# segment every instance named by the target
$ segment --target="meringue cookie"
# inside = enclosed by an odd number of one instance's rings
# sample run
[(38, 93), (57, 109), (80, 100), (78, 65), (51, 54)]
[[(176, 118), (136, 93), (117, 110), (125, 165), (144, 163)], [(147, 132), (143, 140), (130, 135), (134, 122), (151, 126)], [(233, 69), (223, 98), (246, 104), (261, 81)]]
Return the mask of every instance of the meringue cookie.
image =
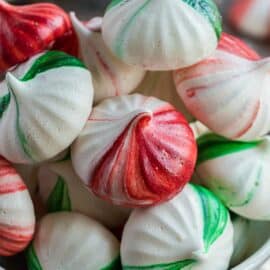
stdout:
[(154, 205), (170, 199), (178, 193), (190, 179), (193, 172), (197, 154), (197, 146), (191, 130), (185, 118), (169, 104), (153, 97), (147, 97), (137, 94), (125, 96), (115, 97), (106, 100), (95, 107), (85, 127), (73, 145), (71, 151), (72, 161), (76, 172), (87, 186), (98, 196), (115, 204), (133, 207), (140, 207)]
[[(3, 72), (12, 66), (22, 62), (42, 51), (49, 48), (53, 42), (69, 31), (71, 31), (71, 24), (68, 16), (65, 11), (56, 5), (48, 3), (42, 3), (20, 6), (14, 6), (2, 0), (0, 0), (0, 16), (1, 20), (0, 37), (0, 72)], [(72, 44), (72, 39), (68, 41)]]
[(31, 240), (34, 232), (35, 222), (35, 218), (33, 206), (30, 196), (23, 181), (10, 163), (1, 157), (0, 158), (0, 256), (11, 256), (25, 249), (28, 244)]
[(207, 133), (208, 133), (212, 132), (204, 125), (200, 122), (198, 121), (194, 121), (196, 122), (192, 122), (189, 124), (193, 132), (194, 136), (196, 139), (203, 135)]
[(239, 264), (252, 255), (264, 245), (266, 241), (270, 236), (270, 222), (253, 221), (242, 218), (238, 216), (232, 218), (232, 220), (234, 231), (234, 251), (232, 256), (230, 265), (233, 266)]
[(116, 55), (126, 63), (145, 68), (147, 70), (171, 70), (189, 66), (198, 62), (213, 53), (217, 45), (222, 30), (221, 21), (221, 17), (215, 3), (211, 0), (199, 0), (195, 1), (183, 0), (133, 0), (129, 1), (119, 0), (112, 0), (106, 11), (102, 27), (104, 40), (107, 45), (112, 51)]
[(228, 207), (234, 212), (246, 218), (258, 220), (270, 220), (270, 208), (269, 210), (270, 198), (268, 192), (270, 189), (269, 175), (270, 153), (270, 137), (266, 137), (262, 140), (247, 142), (231, 141), (214, 134), (205, 134), (197, 140), (199, 151), (198, 159), (196, 169), (196, 176), (199, 177), (201, 183), (206, 186), (220, 198), (224, 203)]
[(154, 72), (148, 71), (144, 79), (138, 87), (134, 91), (134, 93), (138, 93), (142, 94), (146, 96), (152, 96), (158, 98), (171, 104), (180, 112), (182, 113), (189, 122), (195, 119), (187, 110), (181, 99), (177, 93), (175, 85), (173, 79), (171, 71), (164, 71), (160, 72), (158, 71)]
[(269, 72), (270, 62), (270, 58), (261, 59), (257, 54), (238, 39), (234, 37), (224, 33), (222, 37), (217, 50), (211, 57), (192, 67), (185, 69), (181, 69), (174, 72), (174, 77), (178, 92), (190, 113), (194, 115), (196, 119), (200, 121), (216, 133), (228, 138), (235, 140), (253, 140), (267, 133), (270, 129), (270, 113), (268, 100), (270, 99), (270, 93), (268, 90), (270, 86), (270, 77)]
[(36, 233), (32, 244), (29, 248), (27, 254), (27, 262), (29, 270), (73, 270), (77, 269), (92, 270), (120, 270), (119, 242), (110, 232), (97, 222), (87, 217), (77, 213), (69, 213), (61, 212), (47, 215), (41, 220)]
[(255, 253), (245, 261), (239, 265), (231, 269), (232, 270), (269, 270), (270, 262), (270, 239), (268, 239), (262, 248), (261, 248)]
[(263, 0), (233, 0), (231, 8), (229, 12), (229, 19), (233, 26), (242, 33), (246, 34), (254, 38), (263, 39), (270, 37), (270, 2)]
[(98, 198), (87, 191), (74, 171), (70, 159), (65, 160), (45, 165), (42, 166), (39, 171), (39, 194), (45, 204), (50, 212), (63, 211), (75, 211), (86, 215), (98, 221), (107, 227), (112, 228), (119, 228), (125, 223), (130, 213), (130, 210), (114, 206)]
[(146, 72), (141, 68), (128, 65), (123, 62), (112, 54), (105, 44), (103, 40), (101, 32), (102, 18), (98, 17), (91, 20), (85, 24), (78, 20), (74, 13), (71, 13), (71, 20), (79, 41), (81, 58), (93, 75), (94, 95), (94, 100), (96, 104), (105, 98), (127, 94), (134, 90), (142, 80)]
[(93, 90), (90, 73), (79, 60), (62, 52), (50, 51), (35, 56), (25, 63), (19, 66), (13, 72), (7, 73), (6, 78), (0, 85), (0, 128), (1, 132), (0, 145), (0, 154), (9, 160), (15, 163), (26, 164), (40, 162), (51, 158), (58, 154), (70, 145), (80, 132), (86, 122), (91, 111), (93, 94)]
[(155, 207), (145, 209), (135, 210), (132, 214), (125, 227), (121, 244), (121, 259), (124, 270), (155, 269), (174, 269), (207, 270), (211, 269), (220, 270), (227, 270), (233, 249), (233, 230), (228, 211), (216, 197), (209, 191), (199, 186), (187, 185), (182, 192), (170, 201)]

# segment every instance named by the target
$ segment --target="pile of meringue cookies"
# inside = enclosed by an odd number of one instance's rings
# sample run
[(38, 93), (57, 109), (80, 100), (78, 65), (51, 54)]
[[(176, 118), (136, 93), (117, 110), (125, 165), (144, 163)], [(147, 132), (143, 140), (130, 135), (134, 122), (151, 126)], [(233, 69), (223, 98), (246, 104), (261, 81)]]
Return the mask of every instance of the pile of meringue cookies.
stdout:
[[(270, 270), (270, 182), (267, 177), (270, 169), (270, 111), (268, 99), (270, 99), (270, 59), (261, 57), (241, 40), (222, 31), (222, 19), (216, 4), (211, 0), (111, 0), (103, 18), (97, 17), (83, 22), (72, 12), (68, 14), (55, 4), (43, 3), (21, 6), (15, 6), (0, 0), (0, 69), (3, 79), (0, 85), (0, 217), (0, 269), (6, 269), (5, 259), (23, 252), (29, 270), (258, 270)], [(237, 0), (231, 10), (231, 18), (236, 28), (261, 37), (270, 33), (268, 24), (267, 32), (254, 33), (255, 23), (249, 29), (249, 18), (259, 10), (261, 1)], [(266, 19), (260, 16), (258, 23), (266, 23)]]

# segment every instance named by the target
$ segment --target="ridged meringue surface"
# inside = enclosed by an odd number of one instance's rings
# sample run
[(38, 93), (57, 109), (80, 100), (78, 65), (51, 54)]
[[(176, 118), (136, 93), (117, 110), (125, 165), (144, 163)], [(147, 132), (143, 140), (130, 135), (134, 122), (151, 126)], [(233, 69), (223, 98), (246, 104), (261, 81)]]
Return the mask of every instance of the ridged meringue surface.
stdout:
[[(71, 31), (71, 24), (68, 16), (65, 11), (56, 5), (49, 3), (41, 3), (19, 6), (14, 6), (3, 0), (0, 1), (0, 18), (1, 22), (0, 35), (0, 73), (15, 65), (24, 61), (38, 53), (51, 47), (54, 42), (65, 34)], [(72, 44), (72, 39), (68, 41)]]
[(9, 162), (0, 157), (0, 256), (11, 256), (24, 250), (32, 239), (34, 233), (35, 221), (35, 217), (33, 205), (29, 194), (24, 182)]
[(75, 170), (86, 185), (97, 195), (118, 205), (134, 207), (153, 205), (168, 200), (177, 194), (191, 178), (197, 154), (197, 148), (193, 134), (185, 118), (168, 103), (152, 97), (136, 94), (107, 99), (94, 108), (86, 125), (72, 147), (71, 154)]
[(71, 15), (71, 20), (79, 41), (81, 58), (91, 72), (93, 77), (94, 93), (94, 101), (97, 103), (108, 97), (117, 96), (127, 94), (134, 90), (142, 80), (146, 72), (141, 68), (128, 65), (123, 62), (111, 53), (105, 44), (103, 40), (101, 32), (102, 18), (98, 17), (94, 18), (86, 23), (80, 22), (73, 12)]
[(74, 171), (70, 159), (65, 160), (41, 166), (38, 174), (39, 180), (39, 194), (43, 201), (46, 205), (49, 212), (67, 211), (72, 211), (79, 212), (92, 218), (98, 221), (107, 227), (116, 229), (124, 225), (130, 213), (130, 210), (115, 206), (105, 201), (100, 199), (93, 194), (87, 191)]
[(238, 265), (243, 262), (259, 250), (265, 244), (267, 240), (270, 236), (270, 222), (254, 221), (242, 218), (239, 216), (237, 216), (232, 218), (233, 227), (234, 231), (234, 251), (232, 256), (230, 266), (234, 266)]
[(190, 123), (194, 118), (187, 110), (181, 99), (177, 93), (175, 85), (173, 80), (172, 71), (148, 71), (144, 79), (134, 91), (133, 93), (139, 93), (146, 96), (152, 96), (158, 98), (171, 104), (180, 112), (181, 112)]
[(191, 185), (187, 185), (182, 192), (173, 199), (161, 205), (144, 209), (135, 210), (132, 214), (125, 227), (121, 245), (121, 259), (124, 270), (162, 270), (166, 269), (171, 270), (175, 269), (180, 270), (227, 270), (233, 249), (233, 230), (228, 211), (216, 197), (209, 191), (199, 186)]
[(133, 0), (127, 1), (112, 0), (106, 11), (103, 23), (103, 35), (105, 42), (115, 55), (121, 59), (126, 63), (145, 68), (147, 70), (171, 70), (188, 66), (196, 63), (208, 56), (215, 50), (221, 33), (221, 17), (215, 3), (211, 0), (197, 0), (193, 1), (187, 0)]
[(214, 134), (205, 134), (197, 140), (199, 152), (196, 168), (196, 176), (199, 177), (201, 183), (208, 187), (212, 191), (234, 212), (249, 219), (262, 220), (270, 220), (270, 211), (268, 206), (270, 202), (270, 198), (268, 192), (270, 188), (269, 176), (270, 148), (270, 139), (268, 136), (261, 140), (248, 142), (231, 141)]
[(186, 69), (180, 69), (174, 72), (174, 77), (178, 92), (187, 108), (194, 117), (216, 133), (234, 140), (253, 140), (267, 133), (270, 129), (270, 113), (268, 101), (270, 98), (270, 92), (268, 91), (270, 84), (270, 76), (269, 72), (270, 62), (270, 58), (261, 59), (253, 50), (249, 48), (240, 40), (230, 35), (223, 33), (219, 46), (213, 55), (196, 65)]
[(73, 270), (77, 269), (92, 270), (120, 270), (119, 243), (112, 233), (111, 233), (96, 221), (80, 214), (63, 212), (46, 215), (40, 222), (36, 232), (35, 237), (27, 252), (27, 262), (29, 270)]
[(23, 64), (19, 65), (14, 71), (7, 73), (6, 78), (0, 85), (0, 128), (1, 132), (0, 145), (0, 154), (9, 160), (15, 163), (26, 164), (40, 162), (51, 158), (67, 148), (78, 135), (86, 122), (92, 108), (93, 90), (90, 72), (85, 67), (79, 60), (62, 52), (50, 51), (35, 56)]
[(230, 9), (229, 13), (229, 17), (230, 21), (234, 27), (242, 33), (250, 36), (254, 38), (263, 39), (270, 37), (270, 2), (263, 0), (234, 0)]

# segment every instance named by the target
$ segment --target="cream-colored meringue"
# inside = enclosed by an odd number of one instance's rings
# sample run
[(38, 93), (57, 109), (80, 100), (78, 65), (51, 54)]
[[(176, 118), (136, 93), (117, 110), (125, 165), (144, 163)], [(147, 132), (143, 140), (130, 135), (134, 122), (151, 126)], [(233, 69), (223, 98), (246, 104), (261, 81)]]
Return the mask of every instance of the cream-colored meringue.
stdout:
[(6, 75), (6, 79), (0, 84), (0, 128), (1, 132), (0, 145), (0, 154), (9, 160), (15, 163), (37, 163), (51, 158), (58, 154), (69, 146), (78, 135), (83, 127), (91, 111), (93, 94), (93, 90), (90, 73), (82, 63), (77, 59), (62, 52), (50, 51), (35, 56)]
[(270, 262), (270, 239), (268, 239), (262, 248), (261, 248), (255, 253), (251, 256), (245, 261), (239, 265), (235, 267), (234, 267), (230, 270), (269, 270)]
[(196, 122), (192, 122), (189, 124), (193, 132), (196, 139), (201, 136), (207, 133), (211, 132), (207, 127), (200, 122), (198, 121), (194, 121)]
[(239, 265), (241, 263), (256, 252), (264, 245), (266, 241), (270, 236), (270, 222), (253, 221), (239, 217), (241, 216), (232, 217), (232, 221), (234, 230), (234, 251), (232, 256), (230, 265), (233, 266)]
[(127, 94), (134, 90), (142, 80), (146, 72), (141, 68), (128, 65), (123, 62), (112, 54), (105, 44), (103, 40), (101, 32), (102, 18), (98, 17), (94, 18), (86, 23), (80, 22), (73, 12), (70, 14), (71, 20), (79, 41), (80, 51), (81, 58), (91, 72), (93, 77), (94, 93), (94, 99), (95, 103), (99, 102), (104, 99), (113, 96), (117, 96)]
[(41, 220), (38, 227), (32, 244), (29, 248), (27, 254), (27, 263), (29, 269), (51, 270), (73, 270), (77, 269), (90, 270), (99, 270), (104, 269), (116, 270), (120, 269), (119, 244), (118, 240), (110, 232), (97, 222), (87, 217), (77, 213), (73, 213), (61, 212), (47, 215)]
[(249, 219), (262, 220), (270, 220), (270, 208), (269, 210), (270, 198), (268, 192), (270, 189), (269, 172), (270, 156), (270, 137), (268, 136), (261, 140), (248, 142), (232, 141), (211, 133), (199, 137), (197, 141), (199, 152), (196, 168), (196, 175), (202, 184), (206, 186), (213, 192), (234, 212)]
[(27, 189), (23, 181), (19, 175), (9, 162), (0, 157), (0, 256), (9, 256), (14, 255), (24, 250), (32, 239), (34, 233), (35, 223), (35, 217), (33, 205)]
[(171, 70), (192, 65), (198, 62), (213, 53), (217, 45), (221, 32), (221, 17), (215, 3), (211, 0), (198, 1), (180, 0), (133, 0), (129, 1), (119, 0), (112, 0), (105, 14), (102, 27), (102, 31), (105, 42), (112, 52), (126, 63), (145, 68), (147, 70)]
[(218, 270), (227, 270), (233, 249), (233, 230), (228, 211), (216, 197), (209, 191), (199, 186), (191, 185), (187, 185), (182, 192), (173, 199), (161, 205), (145, 209), (135, 210), (132, 214), (125, 227), (121, 244), (121, 258), (124, 270), (174, 269), (205, 270), (213, 269)]
[(270, 37), (270, 2), (263, 0), (233, 0), (231, 8), (229, 12), (229, 18), (233, 26), (242, 33), (250, 36), (254, 38), (263, 39)]
[(241, 140), (250, 141), (266, 134), (270, 131), (270, 113), (269, 106), (270, 94), (269, 90), (270, 84), (270, 58), (261, 59), (256, 52), (251, 49), (240, 40), (230, 35), (223, 33), (219, 46), (213, 55), (194, 66), (184, 69), (180, 69), (174, 72), (174, 77), (178, 92), (187, 108), (194, 117), (216, 133), (228, 138), (235, 140)]
[(163, 202), (170, 199), (182, 190), (184, 186), (190, 179), (193, 172), (197, 154), (197, 146), (192, 132), (185, 118), (170, 104), (153, 97), (148, 97), (137, 94), (122, 96), (107, 99), (95, 107), (86, 125), (72, 147), (71, 152), (72, 161), (76, 172), (88, 188), (100, 197), (112, 202), (117, 205), (122, 205), (132, 207), (143, 207)]
[(146, 96), (152, 96), (158, 98), (171, 104), (180, 112), (184, 115), (186, 119), (190, 122), (194, 120), (194, 118), (188, 111), (177, 93), (175, 85), (173, 80), (172, 71), (148, 71), (145, 77), (141, 83), (134, 91), (134, 93), (138, 93), (142, 94)]
[(64, 211), (72, 211), (79, 212), (92, 218), (98, 221), (107, 227), (116, 229), (124, 225), (130, 213), (130, 210), (112, 205), (109, 203), (100, 199), (86, 189), (74, 171), (70, 159), (64, 159), (66, 160), (44, 165), (40, 168), (38, 175), (39, 181), (39, 194), (42, 200), (47, 207), (47, 210), (51, 212)]

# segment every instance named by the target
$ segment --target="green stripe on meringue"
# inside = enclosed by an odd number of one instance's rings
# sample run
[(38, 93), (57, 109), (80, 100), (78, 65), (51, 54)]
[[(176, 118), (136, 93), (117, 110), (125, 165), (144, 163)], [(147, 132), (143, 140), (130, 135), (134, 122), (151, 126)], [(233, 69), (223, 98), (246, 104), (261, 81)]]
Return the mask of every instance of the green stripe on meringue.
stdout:
[(222, 18), (218, 9), (215, 3), (211, 0), (181, 0), (191, 6), (193, 8), (209, 21), (212, 26), (213, 27), (216, 34), (218, 40), (220, 39), (222, 31)]
[(117, 258), (116, 256), (116, 259), (112, 261), (109, 265), (99, 270), (117, 270), (122, 269), (121, 267), (121, 263), (120, 254)]
[(68, 187), (64, 179), (60, 176), (59, 176), (57, 180), (57, 182), (47, 201), (47, 208), (50, 213), (55, 212), (67, 211), (71, 211), (72, 209), (71, 202), (69, 194)]
[(32, 243), (31, 243), (26, 252), (26, 258), (28, 270), (42, 270), (42, 268), (38, 258), (35, 251)]
[(0, 98), (0, 119), (7, 108), (10, 102), (10, 93), (9, 93), (1, 97)]
[(125, 39), (125, 37), (133, 23), (137, 21), (135, 20), (140, 13), (144, 10), (146, 6), (148, 6), (152, 0), (146, 0), (133, 14), (129, 20), (125, 25), (123, 29), (120, 30), (116, 39), (115, 49), (114, 50), (117, 56), (121, 58), (123, 55), (123, 46)]
[(145, 266), (123, 266), (123, 270), (183, 270), (181, 269), (186, 270), (192, 269), (191, 268), (196, 261), (195, 260), (187, 259), (188, 260), (177, 261), (177, 262), (161, 264)]
[(55, 51), (49, 51), (37, 58), (31, 67), (27, 72), (20, 80), (23, 81), (27, 81), (32, 79), (39, 74), (48, 70), (61, 67), (73, 66), (76, 67), (84, 68), (86, 69), (85, 65), (78, 59), (74, 57), (63, 52)]
[(206, 253), (212, 245), (223, 233), (227, 225), (229, 216), (229, 212), (222, 203), (213, 193), (202, 187), (197, 185), (191, 185), (197, 193), (201, 202), (202, 209), (203, 213), (204, 222), (203, 235), (205, 249)]
[(259, 145), (263, 142), (262, 140), (247, 142), (235, 141), (229, 140), (216, 134), (210, 133), (202, 136), (197, 139), (198, 149), (198, 156), (197, 165), (199, 165), (204, 162), (213, 159), (234, 153), (236, 152), (243, 151), (253, 148), (257, 147)]
[(106, 11), (106, 12), (115, 6), (124, 1), (125, 0), (112, 0), (110, 4), (107, 6)]

